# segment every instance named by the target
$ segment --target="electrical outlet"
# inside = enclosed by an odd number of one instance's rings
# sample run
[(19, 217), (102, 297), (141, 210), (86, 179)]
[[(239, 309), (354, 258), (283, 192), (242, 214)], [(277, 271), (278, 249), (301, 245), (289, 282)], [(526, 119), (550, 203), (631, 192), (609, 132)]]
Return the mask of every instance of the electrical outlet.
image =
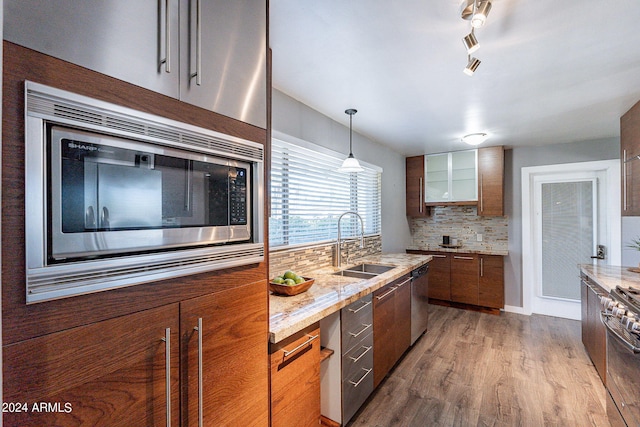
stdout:
[(475, 236), (477, 236), (477, 242), (482, 242), (483, 240), (483, 234), (479, 233)]

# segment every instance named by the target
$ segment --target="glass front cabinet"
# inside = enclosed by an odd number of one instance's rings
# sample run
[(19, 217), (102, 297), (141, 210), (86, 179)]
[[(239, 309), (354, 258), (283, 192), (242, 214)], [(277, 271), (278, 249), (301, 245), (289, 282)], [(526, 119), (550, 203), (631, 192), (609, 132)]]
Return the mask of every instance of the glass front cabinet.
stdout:
[(425, 203), (436, 203), (477, 201), (478, 197), (477, 172), (477, 149), (429, 155), (426, 155), (425, 168)]

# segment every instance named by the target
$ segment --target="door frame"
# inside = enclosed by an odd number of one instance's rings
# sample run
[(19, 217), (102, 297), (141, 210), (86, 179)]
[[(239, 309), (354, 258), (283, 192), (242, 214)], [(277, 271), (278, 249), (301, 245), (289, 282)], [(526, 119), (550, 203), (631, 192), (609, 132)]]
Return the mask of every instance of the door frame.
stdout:
[[(620, 200), (620, 164), (618, 159), (608, 160), (526, 167), (521, 168), (522, 186), (522, 282), (523, 310), (524, 314), (532, 314), (532, 303), (536, 289), (534, 281), (535, 258), (534, 235), (536, 217), (533, 211), (534, 204), (531, 198), (534, 193), (534, 177), (548, 174), (570, 172), (589, 172), (604, 171), (607, 181), (601, 184), (601, 192), (607, 196), (606, 207), (607, 225), (609, 229), (609, 240), (607, 244), (607, 257), (609, 265), (621, 265), (621, 223)], [(557, 317), (567, 317), (568, 313), (558, 310)], [(568, 317), (578, 320), (580, 315), (574, 315)], [(576, 278), (579, 273), (576, 265)]]

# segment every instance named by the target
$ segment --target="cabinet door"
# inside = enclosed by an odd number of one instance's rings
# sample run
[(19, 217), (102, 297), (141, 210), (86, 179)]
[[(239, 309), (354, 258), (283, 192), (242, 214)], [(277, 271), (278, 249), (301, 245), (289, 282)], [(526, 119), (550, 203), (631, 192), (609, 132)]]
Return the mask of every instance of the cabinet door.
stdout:
[[(21, 426), (166, 426), (168, 418), (174, 426), (179, 424), (179, 375), (178, 304), (172, 304), (20, 342), (3, 348), (3, 402), (25, 402), (29, 412), (3, 414), (4, 425)], [(40, 412), (33, 408), (38, 401), (50, 404), (48, 411)]]
[(592, 289), (588, 287), (588, 305), (589, 333), (590, 345), (588, 351), (594, 365), (603, 382), (606, 384), (606, 331), (605, 327), (600, 320), (600, 300), (596, 292)]
[(502, 146), (483, 148), (478, 150), (478, 215), (493, 216), (502, 216), (504, 211), (503, 205), (504, 181), (504, 150)]
[(433, 258), (429, 265), (429, 288), (428, 290), (429, 298), (447, 301), (451, 301), (451, 255), (447, 253), (429, 252), (428, 254), (432, 256)]
[(395, 331), (394, 335), (395, 339), (395, 352), (397, 361), (411, 345), (411, 277), (406, 277), (394, 282), (397, 289), (395, 296)]
[(266, 51), (267, 47), (266, 34), (266, 1), (244, 0), (225, 1), (181, 0), (181, 62), (180, 99), (187, 102), (262, 128), (266, 128)]
[(502, 256), (488, 255), (479, 255), (480, 269), (479, 276), (478, 305), (480, 306), (500, 309), (504, 307), (504, 260)]
[(406, 157), (406, 215), (410, 217), (424, 217), (429, 215), (429, 209), (424, 205), (425, 175), (425, 156)]
[(271, 373), (271, 425), (285, 427), (310, 427), (319, 425), (320, 415), (320, 329), (316, 325), (291, 337), (276, 345), (272, 345), (270, 357)]
[(475, 305), (479, 303), (478, 293), (479, 283), (478, 256), (469, 254), (465, 255), (453, 255), (451, 261), (451, 301)]
[(267, 310), (268, 296), (266, 280), (181, 302), (180, 308), (182, 415), (182, 426), (198, 426), (200, 416), (204, 425), (263, 426), (268, 424), (269, 401), (268, 396), (268, 325)]
[(640, 155), (640, 102), (638, 102), (627, 112), (621, 117), (620, 122), (621, 162), (622, 186), (622, 216), (640, 216), (640, 161), (636, 156)]
[(473, 201), (477, 200), (477, 150), (468, 150), (464, 151), (451, 152), (451, 187), (450, 201)]
[(373, 297), (374, 304), (373, 309), (374, 333), (374, 388), (377, 387), (382, 380), (394, 365), (396, 360), (395, 337), (395, 327), (394, 323), (395, 319), (395, 293), (397, 289), (392, 283), (374, 292)]
[(450, 184), (449, 169), (450, 171), (449, 160), (449, 153), (442, 153), (444, 154), (425, 155), (425, 202), (445, 202), (451, 200), (449, 182)]
[[(178, 0), (108, 0), (60, 0), (52, 1), (30, 0), (4, 0), (4, 38), (9, 41), (160, 93), (177, 98), (179, 86), (178, 17)], [(168, 65), (162, 61), (169, 57)]]

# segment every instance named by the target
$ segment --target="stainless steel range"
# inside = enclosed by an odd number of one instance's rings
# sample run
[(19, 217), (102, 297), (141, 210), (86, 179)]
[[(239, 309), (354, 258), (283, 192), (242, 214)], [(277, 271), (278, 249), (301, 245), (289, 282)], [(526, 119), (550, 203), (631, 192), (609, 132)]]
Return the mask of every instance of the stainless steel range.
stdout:
[(601, 319), (607, 330), (607, 388), (610, 394), (607, 410), (612, 426), (640, 427), (640, 289), (629, 287), (618, 286), (608, 294), (600, 299), (604, 310), (601, 314)]

